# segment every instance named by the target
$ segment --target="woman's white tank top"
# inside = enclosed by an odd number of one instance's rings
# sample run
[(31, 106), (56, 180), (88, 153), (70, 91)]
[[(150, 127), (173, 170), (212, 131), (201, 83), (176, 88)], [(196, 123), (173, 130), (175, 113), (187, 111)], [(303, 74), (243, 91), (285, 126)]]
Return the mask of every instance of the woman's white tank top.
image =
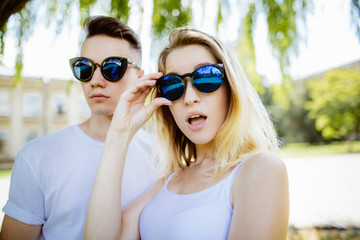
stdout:
[(231, 190), (233, 182), (241, 165), (245, 161), (242, 161), (227, 177), (214, 185), (202, 191), (190, 194), (177, 194), (173, 193), (168, 190), (168, 185), (174, 174), (171, 175), (155, 198), (146, 206), (141, 215), (140, 220), (140, 232), (142, 240), (187, 240), (191, 239), (198, 240), (213, 240), (227, 239), (231, 222), (233, 210), (231, 202)]

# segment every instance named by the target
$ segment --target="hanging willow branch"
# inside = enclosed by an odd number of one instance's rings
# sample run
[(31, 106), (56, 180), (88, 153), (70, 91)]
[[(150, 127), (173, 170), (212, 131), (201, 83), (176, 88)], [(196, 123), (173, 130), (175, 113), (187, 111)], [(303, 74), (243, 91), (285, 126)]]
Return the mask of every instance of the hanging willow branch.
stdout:
[(358, 0), (352, 0), (351, 6), (351, 11), (352, 23), (355, 27), (356, 34), (359, 41), (360, 43), (360, 1)]

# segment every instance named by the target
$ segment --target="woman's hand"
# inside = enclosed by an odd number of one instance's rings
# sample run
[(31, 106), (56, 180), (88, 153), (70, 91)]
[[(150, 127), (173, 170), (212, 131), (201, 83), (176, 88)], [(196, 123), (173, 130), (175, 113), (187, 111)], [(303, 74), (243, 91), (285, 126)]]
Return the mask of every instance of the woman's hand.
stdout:
[(115, 111), (109, 131), (117, 133), (128, 133), (135, 134), (136, 131), (141, 128), (144, 123), (149, 119), (157, 108), (163, 105), (171, 105), (171, 101), (170, 101), (165, 98), (156, 98), (151, 102), (147, 105), (145, 105), (146, 98), (154, 87), (156, 87), (156, 79), (160, 78), (163, 73), (152, 73), (144, 76), (140, 78), (136, 84), (125, 91), (121, 96), (118, 103), (117, 107)]

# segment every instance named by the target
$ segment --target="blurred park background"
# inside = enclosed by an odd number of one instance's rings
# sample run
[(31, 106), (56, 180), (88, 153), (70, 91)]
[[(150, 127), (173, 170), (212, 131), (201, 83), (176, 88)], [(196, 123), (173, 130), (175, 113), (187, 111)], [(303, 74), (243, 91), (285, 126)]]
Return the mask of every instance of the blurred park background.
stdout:
[(215, 35), (233, 49), (241, 63), (246, 74), (255, 87), (271, 115), (283, 146), (281, 154), (288, 168), (290, 191), (290, 223), (288, 239), (360, 239), (360, 9), (358, 0), (163, 0), (81, 0), (77, 1), (31, 0), (16, 0), (0, 2), (0, 208), (6, 203), (12, 165), (18, 150), (31, 139), (53, 132), (70, 124), (80, 123), (89, 116), (89, 110), (82, 95), (80, 84), (73, 79), (67, 60), (80, 54), (79, 46), (84, 37), (82, 33), (82, 23), (89, 15), (110, 15), (118, 18), (133, 28), (139, 34), (143, 47), (143, 68), (147, 73), (157, 71), (157, 56), (166, 42), (170, 30), (179, 26), (188, 26), (197, 28)]

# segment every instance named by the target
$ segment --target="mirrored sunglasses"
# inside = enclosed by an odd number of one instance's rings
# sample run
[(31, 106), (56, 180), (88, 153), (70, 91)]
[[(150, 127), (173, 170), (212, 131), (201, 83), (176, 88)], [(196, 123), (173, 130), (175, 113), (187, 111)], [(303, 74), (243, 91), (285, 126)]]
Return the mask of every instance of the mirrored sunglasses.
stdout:
[(222, 84), (224, 80), (224, 69), (223, 64), (219, 63), (217, 64), (209, 64), (201, 66), (192, 72), (181, 75), (175, 74), (170, 74), (162, 76), (157, 82), (157, 86), (161, 96), (166, 98), (171, 101), (174, 101), (182, 97), (185, 91), (186, 86), (185, 79), (187, 77), (191, 77), (192, 85), (199, 91), (205, 93), (211, 93), (219, 89)]
[(70, 66), (73, 73), (74, 77), (80, 81), (85, 82), (90, 81), (95, 71), (97, 66), (99, 66), (102, 74), (105, 79), (109, 81), (114, 82), (118, 81), (122, 78), (126, 71), (128, 64), (132, 65), (140, 69), (140, 68), (136, 63), (129, 60), (125, 58), (113, 56), (111, 57), (105, 58), (101, 64), (95, 63), (92, 60), (85, 57), (79, 57), (73, 58), (69, 60)]

